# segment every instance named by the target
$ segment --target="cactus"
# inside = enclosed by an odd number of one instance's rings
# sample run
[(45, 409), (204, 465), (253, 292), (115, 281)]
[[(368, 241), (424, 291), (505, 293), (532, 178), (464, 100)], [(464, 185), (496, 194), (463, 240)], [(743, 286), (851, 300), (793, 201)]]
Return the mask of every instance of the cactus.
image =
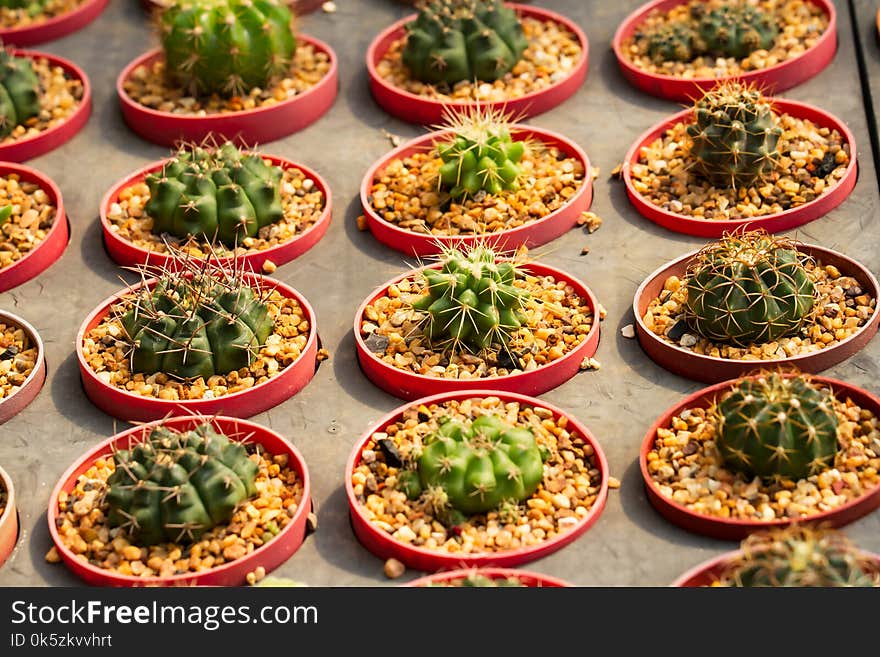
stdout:
[(473, 352), (479, 352), (495, 344), (506, 347), (512, 336), (526, 320), (522, 309), (530, 294), (513, 284), (519, 272), (516, 265), (509, 261), (498, 261), (495, 251), (484, 246), (476, 246), (466, 252), (452, 246), (443, 252), (441, 269), (424, 269), (421, 274), (427, 286), (427, 292), (411, 302), (411, 308), (426, 314), (423, 331), (434, 346), (454, 352), (464, 349)]
[(694, 110), (694, 122), (687, 126), (687, 133), (691, 140), (689, 155), (697, 171), (714, 185), (725, 189), (752, 185), (765, 179), (777, 168), (779, 155), (777, 145), (782, 132), (769, 102), (756, 89), (737, 82), (728, 82), (708, 91), (696, 104)]
[(229, 521), (238, 506), (256, 494), (255, 479), (259, 466), (248, 458), (245, 446), (215, 431), (210, 424), (203, 424), (190, 431), (176, 432), (161, 426), (155, 427), (146, 438), (128, 449), (115, 451), (113, 456), (116, 468), (108, 479), (105, 501), (108, 505), (108, 519), (111, 527), (123, 527), (137, 545), (148, 546), (163, 542), (189, 542), (199, 540), (203, 534), (216, 526)]
[(8, 136), (16, 126), (23, 124), (29, 119), (38, 115), (40, 111), (40, 82), (30, 59), (25, 57), (17, 57), (0, 47), (0, 138)]
[(648, 31), (635, 34), (635, 40), (646, 55), (657, 65), (670, 61), (689, 62), (698, 54), (696, 41), (697, 35), (695, 30), (691, 24), (685, 21), (663, 23)]
[(816, 386), (803, 376), (784, 377), (775, 373), (739, 380), (717, 403), (715, 413), (717, 419), (716, 444), (726, 465), (735, 470), (768, 479), (786, 478), (796, 481), (816, 474), (832, 466), (839, 449), (837, 434), (838, 421), (832, 393)]
[(691, 16), (696, 22), (702, 50), (714, 56), (731, 57), (741, 59), (746, 57), (757, 49), (771, 49), (780, 30), (776, 20), (764, 11), (741, 2), (728, 2), (721, 6), (707, 10), (701, 2), (691, 3)]
[(407, 38), (402, 54), (403, 61), (415, 79), (427, 83), (445, 83), (451, 86), (463, 80), (493, 81), (508, 73), (521, 58), (529, 44), (514, 10), (505, 6), (501, 0), (430, 0), (422, 4), (417, 19), (407, 25)]
[(25, 9), (28, 16), (34, 17), (43, 13), (48, 0), (0, 0), (0, 7), (12, 9)]
[(146, 285), (139, 288), (124, 313), (117, 314), (131, 348), (131, 371), (150, 374), (159, 372), (185, 380), (201, 377), (206, 379), (215, 374), (225, 375), (250, 365), (273, 330), (273, 322), (259, 292), (245, 282), (241, 272), (231, 271), (205, 261), (200, 268), (186, 267), (178, 271), (158, 269), (158, 281), (151, 291)]
[(292, 26), (292, 14), (283, 0), (176, 0), (160, 11), (159, 24), (167, 71), (175, 83), (193, 95), (241, 95), (256, 87), (270, 86), (289, 71), (295, 55), (296, 41)]
[(169, 233), (181, 239), (192, 235), (211, 242), (217, 240), (229, 247), (240, 245), (246, 237), (254, 237), (261, 228), (284, 219), (284, 212), (281, 201), (280, 182), (284, 173), (281, 168), (269, 165), (257, 154), (245, 152), (228, 142), (218, 147), (184, 147), (156, 173), (146, 176), (145, 181), (150, 191), (150, 199), (144, 208), (153, 221), (153, 233)]
[(817, 529), (795, 525), (785, 528), (753, 533), (741, 544), (742, 554), (726, 564), (718, 582), (720, 586), (737, 587), (880, 587), (880, 567), (871, 558), (864, 554), (843, 534), (835, 530), (824, 528)]
[(514, 576), (501, 578), (493, 578), (478, 572), (475, 572), (451, 581), (448, 580), (428, 583), (426, 586), (431, 587), (458, 587), (467, 588), (476, 587), (480, 588), (485, 587), (489, 588), (500, 587), (524, 587), (525, 585), (519, 578)]
[(2, 228), (7, 222), (11, 216), (13, 208), (12, 205), (7, 205), (0, 208), (0, 228)]
[(543, 478), (543, 455), (530, 429), (512, 427), (496, 415), (482, 415), (468, 426), (457, 420), (441, 417), (439, 429), (425, 438), (414, 470), (405, 470), (399, 476), (398, 486), (410, 499), (423, 498), (437, 517), (448, 508), (460, 516), (486, 512), (497, 509), (507, 501), (522, 502), (536, 491)]
[(692, 261), (687, 270), (687, 297), (684, 316), (691, 328), (706, 338), (743, 346), (770, 342), (797, 332), (810, 315), (815, 302), (816, 289), (805, 266), (809, 258), (798, 252), (794, 241), (773, 237), (761, 230), (737, 235), (729, 235), (703, 249)]

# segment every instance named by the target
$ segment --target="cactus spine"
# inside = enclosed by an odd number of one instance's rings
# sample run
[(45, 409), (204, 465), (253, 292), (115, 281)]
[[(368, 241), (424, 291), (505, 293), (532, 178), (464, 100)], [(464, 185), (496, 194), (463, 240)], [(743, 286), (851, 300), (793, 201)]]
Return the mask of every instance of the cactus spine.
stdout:
[(40, 111), (40, 82), (30, 59), (25, 57), (17, 57), (0, 47), (0, 137), (5, 137), (11, 133), (16, 126), (23, 124), (29, 119), (38, 115)]

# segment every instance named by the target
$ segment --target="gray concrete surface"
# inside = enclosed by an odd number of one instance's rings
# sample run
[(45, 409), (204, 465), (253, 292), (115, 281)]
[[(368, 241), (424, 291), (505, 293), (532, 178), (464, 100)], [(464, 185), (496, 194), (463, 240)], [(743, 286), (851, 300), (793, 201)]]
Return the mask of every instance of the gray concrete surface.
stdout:
[[(545, 0), (540, 3), (572, 17), (585, 29), (591, 44), (589, 76), (576, 96), (532, 123), (564, 133), (582, 145), (600, 171), (592, 208), (606, 223), (592, 236), (577, 229), (537, 251), (542, 260), (585, 279), (608, 310), (597, 355), (602, 370), (582, 374), (543, 397), (575, 414), (591, 428), (607, 454), (612, 474), (622, 480), (597, 524), (575, 543), (527, 567), (583, 585), (666, 585), (686, 569), (733, 546), (691, 534), (666, 523), (647, 503), (637, 465), (639, 443), (654, 417), (698, 384), (664, 372), (644, 355), (635, 341), (622, 338), (619, 329), (633, 321), (630, 309), (633, 292), (644, 276), (666, 261), (700, 244), (701, 240), (667, 232), (641, 218), (627, 202), (622, 184), (607, 177), (637, 135), (674, 110), (676, 105), (636, 93), (619, 75), (609, 44), (616, 25), (640, 2)], [(341, 89), (333, 110), (307, 130), (266, 146), (266, 150), (296, 159), (320, 171), (332, 187), (335, 206), (330, 231), (312, 251), (276, 271), (276, 276), (304, 292), (316, 309), (320, 335), (332, 354), (305, 391), (256, 419), (289, 437), (303, 451), (312, 475), (320, 528), (277, 573), (317, 585), (386, 585), (381, 562), (364, 549), (351, 533), (343, 486), (344, 464), (354, 442), (373, 420), (401, 403), (369, 384), (357, 366), (351, 329), (353, 313), (367, 292), (402, 269), (407, 260), (356, 229), (358, 185), (367, 166), (391, 147), (381, 129), (410, 138), (423, 130), (387, 117), (370, 98), (363, 58), (371, 37), (407, 10), (388, 0), (337, 0), (338, 12), (304, 17), (301, 29), (332, 43), (340, 59)], [(62, 259), (37, 279), (0, 296), (0, 306), (21, 314), (38, 327), (46, 343), (50, 376), (36, 402), (0, 428), (0, 461), (17, 483), (23, 531), (15, 554), (0, 572), (0, 585), (75, 585), (78, 581), (61, 565), (47, 565), (43, 556), (51, 546), (45, 522), (49, 493), (60, 475), (83, 451), (123, 426), (94, 408), (81, 390), (74, 352), (74, 334), (88, 310), (119, 287), (119, 271), (103, 251), (97, 217), (98, 202), (109, 185), (130, 171), (165, 154), (164, 149), (138, 139), (121, 121), (113, 86), (118, 70), (152, 43), (147, 23), (136, 0), (115, 0), (98, 21), (80, 33), (42, 47), (75, 60), (90, 74), (94, 89), (95, 111), (86, 129), (64, 147), (31, 162), (59, 182), (71, 218), (73, 237)], [(878, 196), (846, 1), (839, 6), (841, 44), (832, 65), (819, 76), (785, 95), (825, 107), (847, 121), (859, 141), (860, 177), (852, 197), (832, 213), (796, 232), (801, 239), (842, 250), (878, 272), (880, 253), (875, 230)], [(877, 391), (880, 344), (876, 339), (864, 350), (829, 373)], [(880, 512), (850, 525), (847, 532), (866, 548), (880, 552)], [(586, 244), (591, 254), (578, 256)]]

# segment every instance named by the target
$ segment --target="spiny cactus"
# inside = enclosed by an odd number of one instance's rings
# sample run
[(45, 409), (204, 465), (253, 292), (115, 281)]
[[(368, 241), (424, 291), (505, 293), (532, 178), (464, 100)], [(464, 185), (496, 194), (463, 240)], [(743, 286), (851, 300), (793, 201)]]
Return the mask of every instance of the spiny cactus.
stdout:
[(816, 474), (832, 466), (839, 449), (837, 433), (838, 422), (832, 393), (813, 384), (803, 376), (784, 377), (776, 372), (756, 377), (740, 379), (717, 403), (715, 413), (717, 420), (716, 443), (725, 464), (735, 470), (767, 479), (783, 478), (797, 480)]
[(437, 431), (425, 438), (414, 470), (406, 470), (399, 475), (399, 485), (412, 500), (429, 494), (428, 504), (434, 507), (435, 515), (447, 506), (462, 515), (482, 513), (497, 509), (506, 501), (522, 502), (536, 491), (543, 477), (543, 456), (531, 429), (510, 426), (497, 415), (481, 415), (468, 426), (460, 421), (443, 418)]
[(841, 532), (825, 528), (816, 529), (794, 525), (787, 528), (753, 533), (741, 544), (742, 554), (727, 564), (718, 582), (721, 586), (736, 587), (880, 587), (880, 566), (862, 552)]
[(742, 59), (759, 49), (771, 49), (780, 31), (779, 25), (774, 17), (754, 6), (739, 1), (727, 3), (707, 10), (702, 2), (690, 3), (691, 15), (697, 22), (697, 30), (702, 43), (700, 49), (715, 56), (732, 57)]
[(257, 464), (249, 458), (243, 445), (216, 431), (207, 422), (190, 431), (180, 432), (161, 426), (152, 429), (147, 437), (129, 449), (114, 452), (115, 471), (108, 479), (105, 500), (109, 507), (108, 518), (111, 527), (123, 527), (137, 545), (148, 546), (167, 541), (184, 543), (199, 540), (203, 534), (218, 525), (229, 521), (237, 507), (256, 494), (255, 480), (258, 470)]
[(17, 57), (0, 47), (0, 137), (5, 137), (11, 133), (15, 127), (38, 115), (40, 111), (40, 81), (34, 69), (32, 61), (26, 57)]
[(289, 71), (295, 55), (296, 41), (292, 26), (292, 15), (286, 3), (281, 0), (176, 0), (160, 11), (159, 24), (167, 71), (177, 85), (195, 95), (234, 95), (246, 93), (252, 88), (269, 86)]
[(273, 323), (259, 290), (245, 281), (243, 274), (206, 261), (198, 266), (185, 266), (178, 270), (147, 270), (158, 275), (158, 281), (152, 290), (143, 285), (126, 306), (128, 310), (118, 317), (131, 345), (131, 371), (149, 374), (160, 372), (182, 379), (207, 378), (215, 374), (225, 375), (251, 364), (273, 329)]
[(693, 123), (687, 126), (687, 133), (690, 138), (689, 155), (694, 167), (715, 186), (726, 189), (752, 185), (763, 180), (777, 169), (779, 154), (777, 147), (782, 131), (769, 101), (756, 89), (737, 82), (728, 82), (708, 91), (695, 105)]
[(688, 21), (676, 21), (678, 22), (662, 23), (649, 30), (637, 33), (634, 38), (636, 42), (644, 52), (657, 65), (667, 61), (689, 62), (698, 54), (696, 42), (697, 35), (693, 26)]
[(501, 0), (430, 0), (421, 4), (417, 19), (407, 26), (407, 37), (402, 55), (403, 61), (415, 79), (428, 83), (444, 83), (451, 85), (464, 80), (494, 81), (509, 72), (521, 58), (529, 44), (514, 10), (505, 6)]
[(262, 227), (280, 221), (284, 216), (280, 188), (283, 172), (281, 168), (268, 165), (258, 154), (245, 152), (228, 142), (218, 147), (183, 147), (158, 172), (146, 176), (145, 181), (150, 191), (150, 199), (144, 208), (153, 221), (153, 233), (168, 233), (180, 238), (193, 235), (211, 242), (218, 240), (228, 247), (240, 245), (246, 237), (254, 237)]
[(685, 317), (691, 328), (706, 338), (743, 346), (774, 341), (798, 331), (810, 314), (815, 302), (816, 289), (805, 266), (810, 259), (798, 251), (795, 243), (784, 238), (772, 237), (762, 230), (727, 236), (705, 247), (688, 266)]

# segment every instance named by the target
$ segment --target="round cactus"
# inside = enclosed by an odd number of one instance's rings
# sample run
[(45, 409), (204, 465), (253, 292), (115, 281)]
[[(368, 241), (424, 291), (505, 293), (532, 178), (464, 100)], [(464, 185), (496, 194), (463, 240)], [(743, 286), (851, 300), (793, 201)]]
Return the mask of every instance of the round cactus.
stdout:
[(38, 115), (40, 111), (40, 82), (30, 59), (25, 57), (17, 57), (0, 47), (0, 137), (4, 137), (10, 134), (16, 126), (23, 124), (29, 119)]
[(283, 172), (281, 168), (267, 164), (259, 155), (242, 151), (230, 142), (216, 148), (184, 147), (156, 173), (146, 176), (145, 181), (150, 191), (150, 199), (144, 208), (153, 221), (152, 231), (157, 234), (168, 233), (179, 238), (194, 236), (212, 242), (216, 239), (228, 247), (240, 246), (245, 238), (255, 236), (261, 228), (279, 221), (284, 217), (280, 188)]
[(691, 14), (697, 21), (697, 31), (702, 42), (701, 49), (713, 55), (741, 59), (746, 57), (757, 49), (771, 49), (780, 30), (776, 20), (764, 11), (740, 1), (732, 2), (707, 10), (701, 2), (691, 3)]
[(698, 54), (695, 46), (696, 32), (691, 24), (685, 21), (668, 23), (663, 23), (648, 31), (640, 32), (635, 35), (635, 41), (642, 53), (650, 57), (653, 62), (658, 65), (668, 61), (689, 62)]
[(726, 189), (752, 185), (764, 179), (777, 169), (779, 156), (777, 145), (782, 132), (769, 102), (755, 89), (736, 82), (729, 82), (708, 91), (694, 106), (694, 122), (687, 126), (687, 133), (690, 138), (689, 156), (696, 170), (715, 186)]
[(177, 432), (161, 426), (154, 428), (146, 438), (129, 449), (114, 452), (115, 471), (108, 479), (105, 500), (109, 507), (108, 518), (111, 527), (123, 527), (137, 545), (148, 546), (163, 542), (187, 543), (198, 540), (212, 528), (230, 520), (237, 507), (256, 494), (255, 479), (259, 467), (248, 456), (244, 446), (215, 431), (211, 424), (204, 424), (191, 431)]
[(407, 36), (402, 55), (403, 62), (416, 80), (428, 83), (444, 83), (451, 85), (464, 80), (494, 81), (510, 71), (521, 58), (528, 45), (515, 11), (505, 6), (501, 0), (430, 0), (422, 4), (417, 19), (407, 26)]
[(296, 51), (296, 41), (292, 26), (292, 14), (283, 0), (175, 0), (162, 9), (159, 21), (167, 72), (177, 85), (195, 95), (241, 95), (256, 87), (267, 87), (289, 71)]
[(761, 231), (731, 235), (704, 248), (688, 267), (687, 280), (686, 320), (693, 330), (706, 338), (743, 346), (774, 341), (798, 331), (814, 307), (816, 290), (804, 263), (810, 259), (797, 251), (796, 243), (782, 238), (775, 238)]
[(815, 385), (802, 376), (784, 377), (776, 373), (742, 379), (717, 402), (716, 409), (717, 426), (716, 444), (726, 465), (735, 470), (764, 478), (783, 478), (798, 480), (818, 473), (832, 466), (839, 449), (837, 433), (838, 422), (832, 393)]

